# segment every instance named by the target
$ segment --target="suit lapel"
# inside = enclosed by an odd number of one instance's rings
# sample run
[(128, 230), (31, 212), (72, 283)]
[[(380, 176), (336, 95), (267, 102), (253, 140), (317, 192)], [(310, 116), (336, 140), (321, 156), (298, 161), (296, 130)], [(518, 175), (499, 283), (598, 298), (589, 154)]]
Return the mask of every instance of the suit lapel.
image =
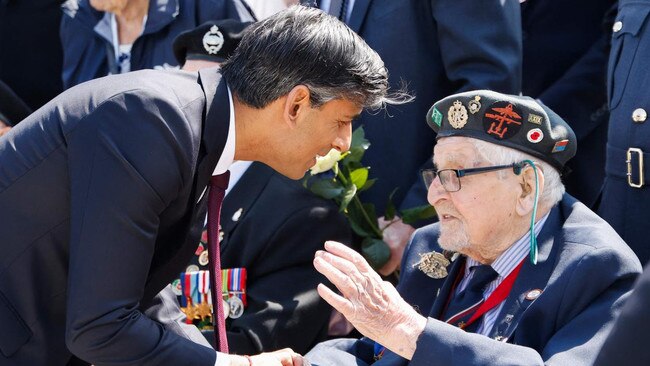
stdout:
[(460, 271), (463, 267), (465, 263), (465, 260), (461, 260), (461, 256), (452, 263), (447, 278), (436, 297), (435, 301), (428, 316), (436, 319), (440, 319), (447, 301), (453, 289), (454, 283)]
[(538, 238), (538, 261), (537, 265), (533, 265), (527, 257), (519, 275), (513, 286), (510, 294), (506, 300), (502, 309), (495, 321), (495, 323), (489, 335), (490, 338), (507, 341), (516, 329), (522, 316), (527, 309), (537, 298), (536, 296), (528, 296), (532, 290), (544, 290), (555, 265), (555, 259), (557, 252), (553, 250), (554, 234), (561, 230), (562, 222), (561, 214), (557, 205), (551, 212)]
[(222, 243), (221, 250), (222, 254), (229, 243), (228, 239), (232, 232), (251, 210), (254, 204), (268, 183), (273, 173), (272, 169), (262, 163), (253, 162), (237, 183), (225, 198), (221, 213), (221, 227), (224, 234), (224, 240)]
[(350, 18), (348, 22), (348, 26), (355, 32), (358, 33), (362, 26), (364, 21), (371, 2), (371, 0), (356, 0), (354, 3)]

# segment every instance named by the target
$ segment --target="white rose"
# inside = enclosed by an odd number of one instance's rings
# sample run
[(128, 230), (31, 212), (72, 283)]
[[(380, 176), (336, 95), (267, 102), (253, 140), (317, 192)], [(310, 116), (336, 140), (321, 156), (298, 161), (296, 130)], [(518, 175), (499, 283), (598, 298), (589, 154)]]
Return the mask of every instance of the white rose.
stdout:
[(325, 172), (333, 168), (334, 165), (340, 160), (341, 156), (341, 152), (336, 149), (331, 149), (328, 154), (322, 157), (318, 156), (316, 160), (316, 164), (310, 168), (311, 175), (315, 175), (320, 173)]

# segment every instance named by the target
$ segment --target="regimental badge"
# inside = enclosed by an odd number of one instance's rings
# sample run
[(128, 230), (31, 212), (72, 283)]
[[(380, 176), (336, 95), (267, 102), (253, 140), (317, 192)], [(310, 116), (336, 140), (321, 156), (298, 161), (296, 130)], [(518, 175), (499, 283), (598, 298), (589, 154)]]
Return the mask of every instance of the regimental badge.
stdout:
[(212, 55), (217, 53), (223, 46), (224, 42), (224, 37), (217, 26), (213, 25), (210, 29), (203, 37), (202, 42), (205, 49), (207, 53)]
[(229, 310), (229, 317), (232, 319), (236, 319), (242, 316), (244, 312), (244, 305), (242, 300), (237, 296), (232, 296), (228, 298)]
[(481, 105), (480, 101), (481, 97), (477, 95), (478, 96), (475, 96), (473, 100), (471, 100), (468, 104), (470, 113), (474, 114), (478, 112), (481, 108), (482, 105)]
[(503, 101), (499, 101), (492, 104), (489, 109), (485, 114), (483, 118), (483, 128), (486, 133), (498, 139), (510, 139), (520, 130), (522, 123), (522, 114), (519, 108), (511, 103)]
[(182, 288), (180, 279), (175, 279), (171, 284), (171, 288), (173, 293), (177, 296), (181, 296), (182, 294)]
[(533, 123), (539, 125), (541, 125), (543, 120), (543, 117), (538, 115), (533, 114), (529, 114), (528, 117), (528, 122)]
[(432, 116), (432, 120), (436, 125), (440, 127), (443, 117), (442, 113), (435, 107), (433, 107)]
[(567, 145), (568, 145), (569, 141), (570, 140), (566, 139), (564, 140), (563, 140), (556, 142), (551, 152), (552, 153), (561, 152), (565, 150)]
[(467, 124), (468, 118), (467, 109), (462, 104), (459, 100), (455, 100), (450, 108), (448, 112), (448, 120), (450, 124), (453, 128), (458, 129), (462, 128)]
[(449, 266), (450, 262), (444, 255), (435, 251), (427, 253), (420, 253), (420, 261), (414, 264), (413, 267), (417, 267), (428, 276), (435, 279), (440, 279), (446, 277), (448, 274), (447, 270), (447, 266)]
[(528, 141), (532, 143), (539, 143), (544, 137), (542, 130), (538, 128), (535, 128), (528, 131), (527, 136)]
[(195, 252), (195, 255), (200, 256), (203, 251), (205, 250), (205, 246), (202, 244), (204, 243), (200, 243), (197, 248)]

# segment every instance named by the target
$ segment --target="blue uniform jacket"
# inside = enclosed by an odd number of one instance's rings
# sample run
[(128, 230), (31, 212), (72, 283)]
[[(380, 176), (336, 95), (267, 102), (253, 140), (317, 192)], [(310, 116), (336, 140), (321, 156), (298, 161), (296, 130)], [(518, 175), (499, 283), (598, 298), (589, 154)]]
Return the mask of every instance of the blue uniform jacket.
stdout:
[[(410, 362), (388, 351), (377, 365), (591, 365), (594, 360), (610, 329), (615, 312), (623, 302), (641, 268), (637, 258), (611, 227), (581, 203), (566, 194), (563, 199), (551, 212), (538, 238), (539, 254), (537, 266), (526, 260), (489, 337), (467, 332), (437, 320), (449, 295), (453, 281), (464, 262), (457, 260), (448, 267), (449, 275), (444, 279), (435, 280), (427, 276), (416, 267), (422, 253), (440, 250), (437, 244), (439, 230), (438, 223), (417, 230), (405, 252), (399, 290), (404, 299), (430, 318), (420, 338), (413, 358)], [(305, 356), (315, 365), (360, 365), (372, 363), (373, 342), (365, 338), (358, 341), (346, 339), (322, 343)], [(526, 295), (533, 289), (543, 290), (542, 294), (534, 300), (527, 300)]]
[[(602, 199), (598, 212), (613, 227), (638, 255), (642, 263), (646, 263), (650, 258), (650, 246), (648, 242), (648, 212), (650, 208), (650, 168), (650, 126), (647, 116), (650, 111), (650, 95), (647, 91), (650, 84), (650, 64), (647, 59), (650, 55), (650, 32), (647, 25), (650, 15), (650, 0), (621, 0), (613, 29), (612, 43), (608, 69), (608, 85), (610, 116), (607, 145), (606, 174)], [(634, 186), (641, 183), (640, 172), (644, 172), (644, 184), (640, 187), (632, 187), (627, 180), (628, 166), (631, 174), (630, 181)], [(628, 165), (628, 151), (630, 160)]]
[[(165, 68), (172, 67), (179, 68), (172, 50), (172, 41), (179, 33), (193, 28), (209, 20), (230, 18), (252, 21), (252, 16), (240, 0), (150, 0), (146, 24), (142, 34), (134, 43), (131, 52), (131, 71), (159, 67)], [(112, 39), (110, 24), (104, 16), (105, 12), (100, 12), (91, 7), (88, 0), (68, 0), (63, 6), (64, 15), (61, 22), (60, 34), (64, 57), (62, 77), (65, 89), (85, 81), (104, 76), (118, 73)]]

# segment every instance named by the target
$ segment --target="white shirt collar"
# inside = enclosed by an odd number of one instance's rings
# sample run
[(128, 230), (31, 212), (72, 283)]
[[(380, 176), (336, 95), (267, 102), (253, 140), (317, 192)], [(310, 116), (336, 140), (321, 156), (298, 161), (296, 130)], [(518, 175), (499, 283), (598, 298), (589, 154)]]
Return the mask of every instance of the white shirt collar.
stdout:
[(235, 120), (234, 105), (232, 96), (229, 86), (228, 91), (230, 114), (229, 127), (228, 134), (224, 149), (219, 159), (215, 169), (212, 175), (218, 175), (226, 172), (233, 163), (234, 162), (235, 150), (236, 135), (235, 126)]

